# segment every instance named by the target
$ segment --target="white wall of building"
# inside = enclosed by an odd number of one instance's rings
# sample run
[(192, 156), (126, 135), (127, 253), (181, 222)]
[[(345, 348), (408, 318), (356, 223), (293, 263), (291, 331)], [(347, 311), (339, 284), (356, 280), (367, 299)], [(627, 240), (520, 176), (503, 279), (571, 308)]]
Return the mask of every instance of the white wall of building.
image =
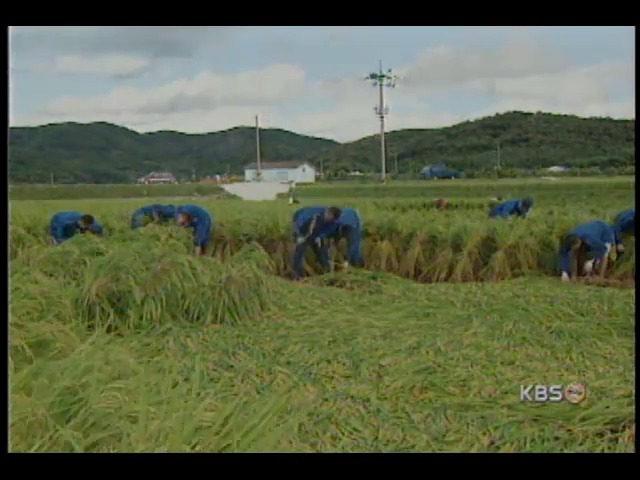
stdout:
[[(262, 180), (266, 182), (283, 182), (294, 181), (297, 183), (314, 183), (316, 180), (316, 175), (315, 168), (307, 164), (303, 164), (298, 167), (293, 169), (262, 169)], [(245, 169), (245, 181), (255, 181), (257, 178), (257, 169)]]
[(295, 168), (294, 178), (290, 179), (298, 183), (314, 183), (316, 180), (316, 171), (314, 167), (305, 163), (301, 165), (296, 169)]

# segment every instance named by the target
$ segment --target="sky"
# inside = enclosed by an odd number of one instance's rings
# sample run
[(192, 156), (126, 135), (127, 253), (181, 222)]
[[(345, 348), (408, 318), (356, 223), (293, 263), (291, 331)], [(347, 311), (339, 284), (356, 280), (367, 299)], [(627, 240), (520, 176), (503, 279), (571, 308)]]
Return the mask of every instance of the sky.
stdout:
[(106, 121), (141, 132), (169, 130), (191, 133), (219, 131), (241, 125), (253, 125), (258, 114), (262, 126), (347, 142), (378, 133), (380, 125), (373, 108), (378, 104), (378, 90), (364, 77), (377, 70), (380, 62), (397, 76), (396, 88), (385, 88), (385, 100), (388, 107), (387, 130), (440, 127), (513, 110), (635, 119), (635, 27), (374, 27), (368, 26), (294, 27), (25, 27), (10, 27), (10, 126), (29, 126), (71, 121), (80, 122)]

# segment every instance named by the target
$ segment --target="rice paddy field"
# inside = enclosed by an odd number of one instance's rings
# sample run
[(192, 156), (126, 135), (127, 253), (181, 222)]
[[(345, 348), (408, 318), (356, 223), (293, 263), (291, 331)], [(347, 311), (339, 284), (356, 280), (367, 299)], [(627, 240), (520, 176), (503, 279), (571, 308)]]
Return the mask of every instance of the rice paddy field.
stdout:
[[(31, 193), (24, 187), (10, 205), (10, 450), (34, 452), (633, 452), (635, 440), (635, 239), (625, 239), (626, 252), (616, 259), (605, 279), (560, 283), (555, 264), (560, 237), (575, 224), (595, 219), (612, 220), (617, 213), (634, 205), (634, 178), (473, 181), (321, 185), (297, 188), (298, 206), (285, 201), (247, 202), (207, 193), (196, 195), (164, 189), (152, 202), (199, 204), (213, 213), (215, 227), (210, 250), (205, 258), (192, 257), (190, 232), (174, 226), (151, 225), (135, 232), (129, 229), (131, 211), (150, 202), (148, 198), (116, 198), (104, 187), (98, 198), (79, 199), (77, 190)], [(320, 276), (309, 253), (306, 280), (294, 283), (287, 279), (292, 248), (290, 220), (295, 209), (309, 204), (357, 207), (363, 220), (365, 269), (341, 271), (343, 245), (333, 248), (334, 272)], [(46, 230), (51, 215), (64, 209), (91, 213), (104, 225), (106, 237), (78, 236), (55, 248), (47, 245)], [(521, 402), (521, 384), (566, 385), (578, 382), (587, 386), (587, 399), (579, 404)], [(536, 202), (529, 218), (504, 221), (486, 218), (491, 196), (512, 197), (531, 194)], [(443, 196), (450, 200), (446, 210), (434, 209), (432, 199)]]

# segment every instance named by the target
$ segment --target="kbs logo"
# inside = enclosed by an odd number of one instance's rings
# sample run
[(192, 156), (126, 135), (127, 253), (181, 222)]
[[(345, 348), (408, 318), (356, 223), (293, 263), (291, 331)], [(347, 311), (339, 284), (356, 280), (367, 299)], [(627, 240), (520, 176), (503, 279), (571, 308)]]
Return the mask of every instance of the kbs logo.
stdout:
[(570, 403), (575, 404), (581, 403), (586, 397), (586, 387), (581, 384), (572, 384), (565, 387), (561, 385), (520, 385), (520, 400), (524, 402), (547, 403), (558, 403), (564, 400)]

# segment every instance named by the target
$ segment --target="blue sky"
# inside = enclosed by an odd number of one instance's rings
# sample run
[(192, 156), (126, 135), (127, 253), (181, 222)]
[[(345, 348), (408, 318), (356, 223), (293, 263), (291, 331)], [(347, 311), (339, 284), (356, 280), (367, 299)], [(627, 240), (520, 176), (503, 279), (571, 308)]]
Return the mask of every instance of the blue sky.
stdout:
[(375, 133), (378, 127), (373, 108), (377, 101), (376, 90), (362, 78), (377, 67), (379, 59), (399, 75), (397, 88), (388, 91), (389, 129), (439, 127), (510, 110), (538, 111), (619, 118), (635, 118), (634, 27), (289, 27), (10, 27), (10, 125), (32, 125), (68, 121), (108, 121), (140, 131), (172, 130), (199, 133), (252, 124), (254, 114), (260, 114), (262, 125), (348, 141)]

